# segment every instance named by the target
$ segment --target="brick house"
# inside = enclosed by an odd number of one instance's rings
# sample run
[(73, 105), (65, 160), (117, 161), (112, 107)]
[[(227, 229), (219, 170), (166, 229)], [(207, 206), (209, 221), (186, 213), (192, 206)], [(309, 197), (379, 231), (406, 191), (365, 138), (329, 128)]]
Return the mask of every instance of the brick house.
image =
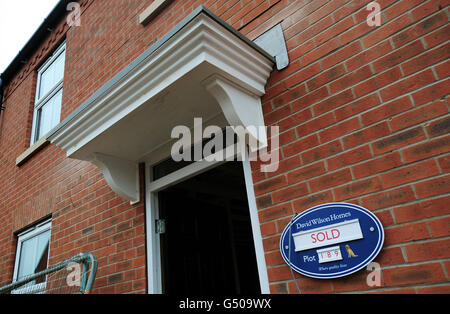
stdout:
[[(381, 25), (368, 24), (367, 0), (272, 0), (124, 1), (79, 0), (79, 25), (73, 24), (74, 11), (67, 10), (68, 1), (61, 1), (1, 76), (0, 165), (0, 285), (7, 284), (39, 266), (49, 266), (82, 252), (92, 252), (98, 259), (99, 267), (93, 293), (230, 293), (297, 293), (296, 281), (302, 293), (376, 292), (428, 293), (449, 292), (450, 255), (449, 222), (450, 205), (449, 64), (449, 2), (445, 0), (381, 0)], [(296, 283), (280, 254), (280, 235), (292, 216), (316, 205), (333, 202), (355, 203), (373, 212), (384, 225), (385, 243), (375, 261), (381, 265), (381, 286), (368, 287), (365, 269), (341, 278), (329, 280), (313, 279), (295, 273)], [(279, 126), (279, 163), (276, 172), (262, 172), (258, 162), (248, 161), (176, 163), (170, 158), (172, 129), (179, 124), (194, 128), (194, 117), (202, 117), (204, 125)], [(289, 63), (280, 66), (281, 55), (273, 55), (257, 41), (280, 25)], [(271, 134), (247, 133), (263, 144)]]

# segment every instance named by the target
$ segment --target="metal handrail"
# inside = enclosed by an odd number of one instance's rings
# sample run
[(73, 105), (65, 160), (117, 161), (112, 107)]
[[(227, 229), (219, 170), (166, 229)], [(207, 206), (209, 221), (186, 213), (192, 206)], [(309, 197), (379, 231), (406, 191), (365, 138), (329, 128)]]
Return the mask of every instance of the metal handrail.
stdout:
[(0, 287), (0, 294), (4, 294), (9, 292), (34, 280), (39, 277), (44, 276), (62, 269), (71, 263), (83, 263), (86, 270), (89, 269), (89, 264), (91, 264), (91, 271), (87, 279), (86, 276), (87, 271), (83, 271), (83, 276), (81, 284), (81, 294), (89, 294), (92, 289), (96, 274), (98, 265), (96, 257), (90, 253), (80, 253), (68, 259), (58, 263), (53, 266), (46, 269), (40, 272), (29, 275), (25, 277), (6, 286)]

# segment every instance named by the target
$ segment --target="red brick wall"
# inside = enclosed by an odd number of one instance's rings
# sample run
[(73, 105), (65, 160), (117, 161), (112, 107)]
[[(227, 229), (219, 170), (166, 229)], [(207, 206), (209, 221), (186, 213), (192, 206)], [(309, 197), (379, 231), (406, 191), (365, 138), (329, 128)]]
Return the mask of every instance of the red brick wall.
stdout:
[(374, 212), (384, 225), (386, 238), (383, 250), (375, 260), (381, 265), (381, 287), (374, 289), (365, 284), (368, 271), (363, 270), (346, 278), (331, 280), (314, 280), (298, 275), (298, 283), (303, 293), (316, 293), (354, 291), (407, 292), (411, 293), (450, 291), (448, 280), (450, 250), (449, 231), (450, 195), (449, 156), (450, 146), (448, 58), (449, 54), (448, 1), (378, 1), (382, 8), (382, 24), (378, 27), (369, 27), (366, 20), (369, 13), (366, 9), (367, 1), (297, 1), (279, 13), (287, 42), (291, 64), (286, 70), (273, 73), (263, 100), (266, 123), (280, 126), (282, 159), (279, 171), (272, 174), (255, 173), (255, 190), (259, 206), (271, 291), (279, 293), (297, 293), (288, 267), (283, 262), (278, 250), (280, 234), (292, 215), (321, 203), (343, 201), (361, 205)]
[(37, 68), (62, 38), (66, 36), (66, 65), (64, 83), (62, 118), (66, 117), (111, 78), (202, 3), (252, 40), (276, 24), (282, 23), (291, 62), (288, 68), (272, 73), (263, 102), (266, 124), (280, 126), (281, 162), (277, 173), (253, 172), (271, 290), (275, 293), (295, 293), (296, 289), (288, 268), (280, 257), (278, 243), (281, 232), (293, 214), (324, 202), (341, 201), (357, 203), (373, 211), (385, 225), (386, 239), (384, 248), (376, 260), (382, 266), (382, 286), (374, 290), (366, 285), (366, 270), (337, 280), (314, 280), (297, 275), (301, 291), (318, 293), (347, 291), (420, 292), (448, 291), (450, 246), (449, 241), (449, 126), (448, 37), (449, 1), (379, 0), (382, 9), (382, 26), (370, 28), (365, 21), (369, 13), (365, 8), (370, 1), (356, 0), (290, 0), (175, 1), (145, 27), (138, 24), (138, 15), (152, 2), (141, 0), (102, 1), (80, 0), (82, 10), (81, 27), (69, 28), (63, 20), (6, 88), (0, 138), (0, 208), (0, 283), (11, 280), (15, 255), (16, 239), (13, 233), (52, 213), (51, 264), (82, 251), (92, 251), (100, 261), (94, 293), (146, 292), (144, 202), (132, 206), (111, 191), (98, 169), (88, 163), (69, 160), (59, 148), (49, 145), (20, 167), (15, 166), (15, 159), (28, 148)]

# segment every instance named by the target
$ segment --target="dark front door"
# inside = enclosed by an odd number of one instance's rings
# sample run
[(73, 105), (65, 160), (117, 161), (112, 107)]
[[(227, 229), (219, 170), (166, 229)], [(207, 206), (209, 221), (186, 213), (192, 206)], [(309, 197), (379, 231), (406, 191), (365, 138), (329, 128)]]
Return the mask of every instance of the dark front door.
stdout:
[(159, 193), (160, 216), (165, 220), (166, 232), (161, 236), (163, 289), (165, 293), (177, 295), (212, 295), (235, 294), (251, 294), (260, 293), (260, 288), (245, 183), (241, 162), (229, 162)]

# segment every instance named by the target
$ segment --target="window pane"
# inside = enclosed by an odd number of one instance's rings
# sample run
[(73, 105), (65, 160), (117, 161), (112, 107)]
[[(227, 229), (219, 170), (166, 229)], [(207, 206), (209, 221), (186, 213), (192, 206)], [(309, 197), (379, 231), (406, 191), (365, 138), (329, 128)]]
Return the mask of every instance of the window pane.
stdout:
[(20, 259), (17, 280), (23, 277), (43, 270), (47, 268), (48, 248), (50, 236), (50, 230), (22, 242), (20, 253)]
[(34, 238), (30, 238), (32, 239), (27, 240), (22, 243), (22, 245), (20, 253), (20, 259), (17, 279), (20, 279), (25, 276), (33, 273), (34, 267), (34, 263), (29, 261), (33, 261), (33, 256), (35, 255), (36, 239)]
[(53, 64), (54, 68), (55, 66), (54, 75), (54, 82), (55, 84), (61, 81), (62, 80), (64, 75), (65, 51), (61, 53), (61, 54)]
[[(35, 267), (33, 273), (37, 273), (46, 269), (47, 268), (48, 256), (49, 241), (50, 235), (50, 231), (40, 234), (37, 238), (37, 251)], [(46, 282), (45, 281), (45, 276), (40, 276), (42, 277), (37, 278), (36, 283)]]
[(58, 57), (40, 76), (40, 83), (38, 96), (38, 100), (46, 96), (48, 92), (54, 88), (63, 78), (64, 72), (65, 52), (64, 50)]
[(40, 80), (40, 85), (38, 99), (40, 99), (46, 94), (49, 92), (52, 86), (52, 80), (51, 78), (53, 74), (52, 72), (53, 68), (51, 67), (50, 67), (41, 75)]
[(37, 126), (38, 130), (38, 134), (37, 139), (41, 138), (41, 137), (47, 133), (60, 122), (61, 109), (62, 95), (62, 89), (52, 97), (45, 105), (41, 107), (38, 117), (39, 120)]

